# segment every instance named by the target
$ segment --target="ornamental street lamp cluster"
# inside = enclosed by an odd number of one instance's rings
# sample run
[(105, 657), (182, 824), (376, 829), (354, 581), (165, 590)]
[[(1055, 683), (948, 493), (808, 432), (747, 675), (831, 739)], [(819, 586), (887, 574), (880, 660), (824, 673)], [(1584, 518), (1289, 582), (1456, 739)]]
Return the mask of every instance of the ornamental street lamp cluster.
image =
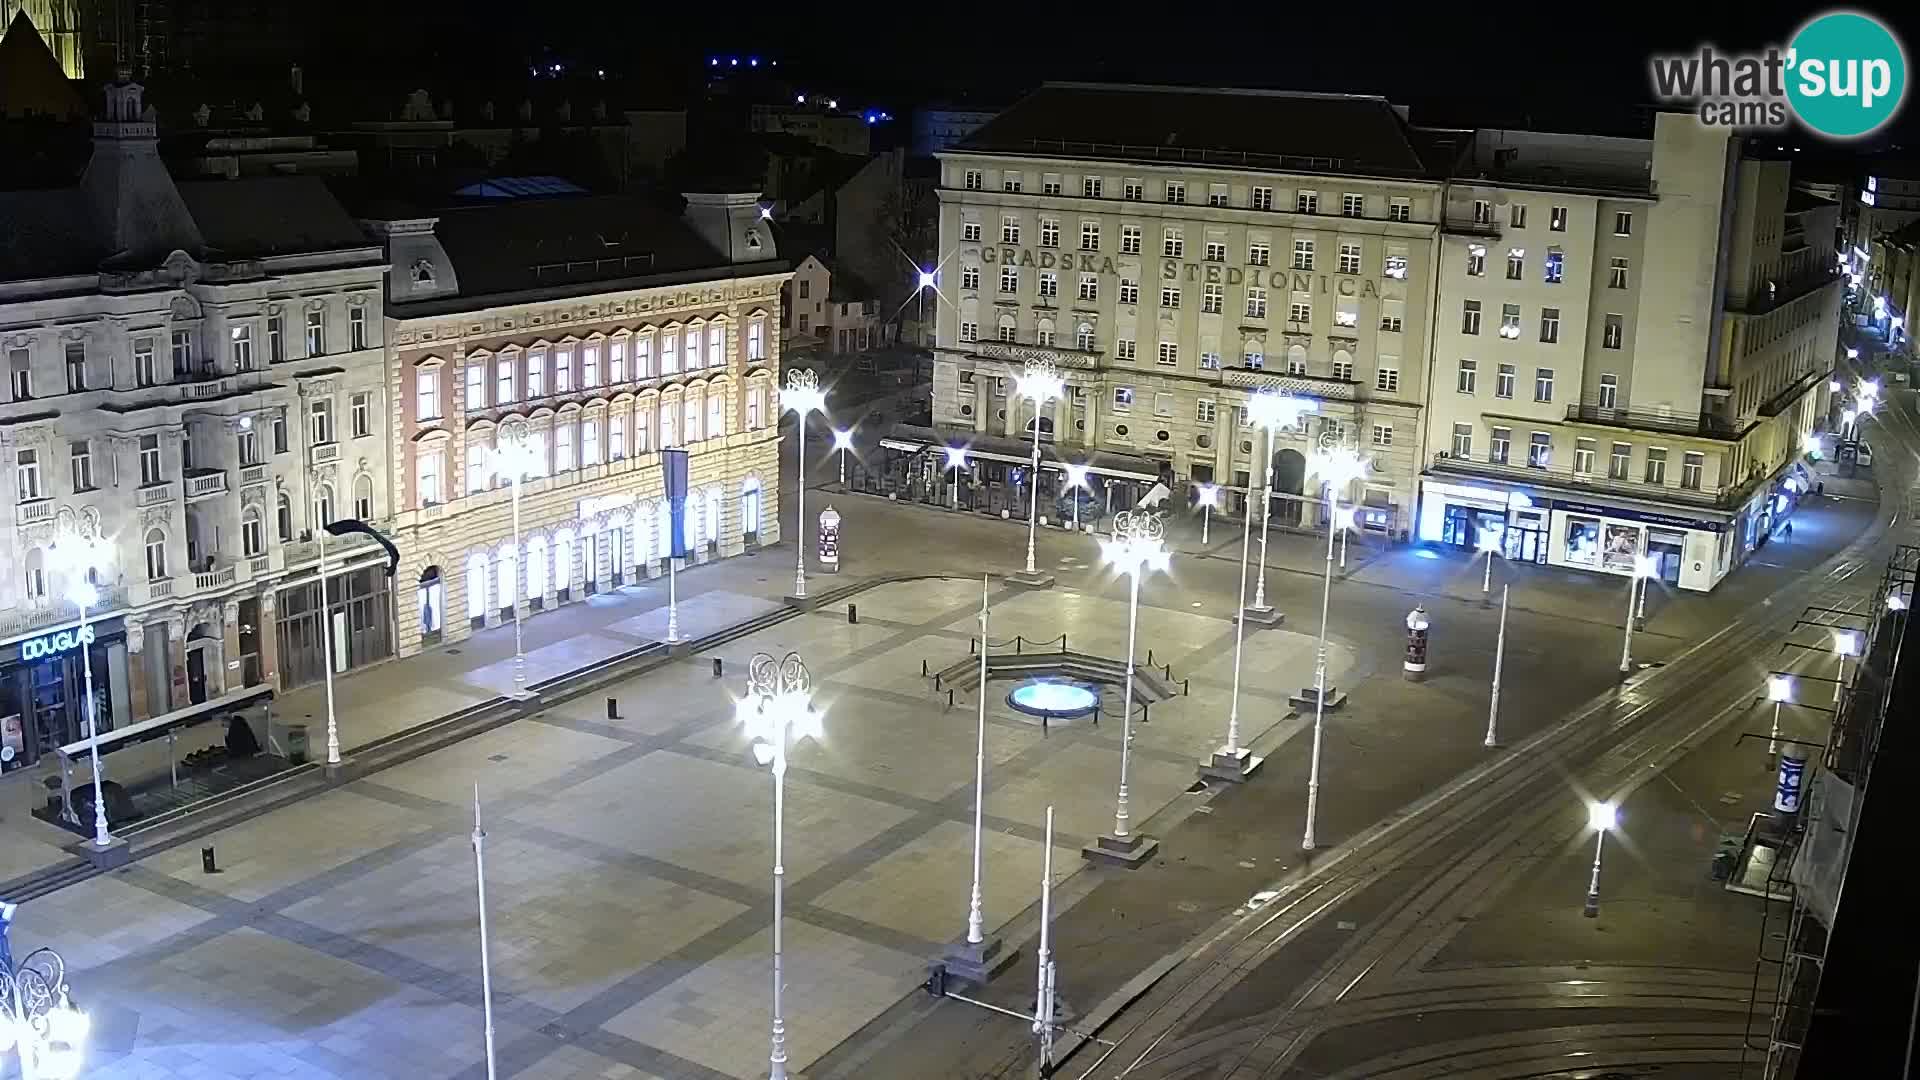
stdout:
[(1352, 526), (1353, 510), (1340, 506), (1340, 500), (1353, 484), (1365, 479), (1370, 467), (1370, 460), (1351, 445), (1323, 436), (1321, 445), (1310, 460), (1310, 472), (1322, 485), (1329, 510), (1322, 611), (1316, 650), (1314, 694), (1315, 710), (1306, 813), (1302, 849), (1310, 851), (1316, 847), (1315, 829), (1320, 781), (1324, 716), (1331, 690), (1327, 683), (1327, 642), (1335, 534)]
[[(33, 951), (15, 966), (8, 956), (6, 965), (0, 965), (0, 1056), (12, 1051), (18, 1055), (23, 1080), (71, 1080), (80, 1074), (91, 1019), (73, 1005), (66, 979), (66, 966), (61, 956), (49, 947)], [(11, 920), (15, 905), (0, 903), (0, 941), (4, 941), (5, 924)]]
[(1659, 561), (1650, 555), (1635, 555), (1629, 582), (1628, 598), (1619, 671), (1624, 675), (1632, 672), (1631, 646), (1636, 619), (1636, 602), (1648, 579), (1658, 575)]
[(1040, 452), (1041, 412), (1047, 403), (1064, 395), (1065, 384), (1052, 360), (1036, 359), (1025, 362), (1023, 373), (1016, 379), (1016, 395), (1031, 402), (1033, 410), (1033, 437), (1028, 482), (1030, 498), (1029, 529), (1024, 573), (1015, 578), (1025, 584), (1034, 585), (1051, 584), (1051, 577), (1041, 578), (1036, 565), (1037, 504), (1041, 464)]
[(1588, 918), (1597, 918), (1599, 914), (1599, 887), (1601, 868), (1601, 861), (1605, 835), (1617, 827), (1618, 821), (1617, 805), (1612, 802), (1591, 802), (1588, 808), (1588, 827), (1594, 830), (1596, 843), (1589, 884), (1582, 915)]
[(805, 434), (809, 415), (814, 412), (824, 412), (826, 394), (819, 386), (818, 375), (809, 368), (789, 368), (786, 385), (782, 393), (782, 407), (796, 413), (797, 445), (796, 461), (798, 475), (796, 533), (796, 598), (806, 598), (805, 490), (806, 482)]
[(1132, 734), (1131, 730), (1140, 581), (1149, 570), (1165, 571), (1169, 565), (1164, 523), (1157, 515), (1139, 510), (1122, 512), (1115, 517), (1111, 539), (1102, 542), (1103, 560), (1129, 576), (1128, 629), (1124, 678), (1120, 770), (1113, 834), (1100, 837), (1086, 854), (1136, 866), (1158, 848), (1157, 842), (1133, 834), (1130, 829), (1128, 777)]

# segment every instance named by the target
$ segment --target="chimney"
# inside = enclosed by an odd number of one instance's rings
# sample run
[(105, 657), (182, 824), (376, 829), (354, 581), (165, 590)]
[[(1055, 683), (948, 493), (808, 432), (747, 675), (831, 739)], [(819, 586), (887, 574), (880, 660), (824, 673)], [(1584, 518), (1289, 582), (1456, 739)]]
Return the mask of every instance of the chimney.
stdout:
[(759, 192), (729, 192), (717, 193), (683, 192), (686, 202), (685, 217), (696, 232), (709, 246), (733, 264), (767, 261), (779, 258), (770, 226), (770, 214), (762, 210)]

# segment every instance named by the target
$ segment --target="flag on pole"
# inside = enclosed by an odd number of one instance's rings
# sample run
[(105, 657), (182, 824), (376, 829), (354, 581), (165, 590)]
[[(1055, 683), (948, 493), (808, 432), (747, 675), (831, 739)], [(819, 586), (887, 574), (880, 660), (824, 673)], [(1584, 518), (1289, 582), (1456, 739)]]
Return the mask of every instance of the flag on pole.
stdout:
[(672, 536), (671, 557), (683, 559), (689, 557), (686, 541), (686, 502), (688, 494), (688, 452), (684, 449), (667, 449), (662, 451), (665, 493), (669, 503)]

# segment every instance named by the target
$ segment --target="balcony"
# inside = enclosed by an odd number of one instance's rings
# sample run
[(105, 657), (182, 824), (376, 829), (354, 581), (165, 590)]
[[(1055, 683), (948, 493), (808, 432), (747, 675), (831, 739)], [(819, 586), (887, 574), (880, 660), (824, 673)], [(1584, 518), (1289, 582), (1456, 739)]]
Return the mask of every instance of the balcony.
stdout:
[(212, 496), (221, 495), (227, 493), (227, 475), (224, 470), (210, 469), (196, 469), (189, 472), (183, 479), (184, 496), (189, 502)]
[(236, 577), (236, 566), (230, 564), (224, 567), (216, 567), (210, 571), (193, 574), (193, 587), (195, 592), (202, 592), (226, 587), (234, 584)]
[(233, 380), (227, 377), (204, 377), (182, 385), (182, 397), (188, 401), (203, 401), (227, 396), (234, 391)]
[(1092, 369), (1099, 365), (1101, 354), (1055, 347), (1030, 346), (1007, 342), (983, 341), (974, 343), (973, 355), (980, 358), (1000, 361), (1011, 364), (1023, 364), (1030, 360), (1051, 361), (1061, 368)]
[(18, 503), (16, 511), (16, 524), (22, 527), (39, 524), (51, 521), (54, 516), (55, 504), (49, 497)]
[(175, 596), (175, 578), (161, 578), (138, 583), (133, 587), (133, 601), (137, 606), (156, 600), (167, 599)]
[(265, 464), (244, 466), (241, 470), (241, 486), (245, 487), (268, 483), (270, 479), (270, 468)]
[(1221, 369), (1223, 385), (1233, 387), (1274, 390), (1296, 396), (1343, 400), (1355, 400), (1358, 395), (1358, 384), (1352, 381), (1309, 375), (1293, 375), (1257, 369), (1230, 367)]
[[(19, 606), (0, 612), (0, 636), (11, 637), (27, 634), (41, 627), (77, 621), (78, 611), (73, 605), (65, 603), (53, 603), (41, 606)], [(90, 619), (102, 618), (127, 607), (127, 589), (118, 585), (99, 587), (97, 603), (89, 610)]]
[(1754, 489), (1753, 481), (1729, 487), (1699, 490), (1664, 484), (1653, 484), (1627, 478), (1613, 478), (1603, 473), (1575, 471), (1570, 465), (1554, 464), (1541, 468), (1456, 457), (1445, 451), (1434, 454), (1429, 472), (1484, 478), (1587, 494), (1601, 494), (1705, 508), (1728, 510), (1738, 507)]
[(165, 481), (141, 487), (136, 493), (135, 502), (138, 509), (162, 505), (172, 502), (176, 495), (175, 487)]
[(1470, 215), (1460, 216), (1449, 214), (1444, 220), (1443, 231), (1449, 234), (1469, 236), (1497, 238), (1503, 234), (1497, 220), (1478, 220)]
[(327, 464), (337, 461), (340, 456), (340, 444), (336, 442), (327, 442), (311, 446), (309, 452), (310, 464), (315, 465)]
[(1592, 401), (1567, 405), (1566, 421), (1609, 427), (1659, 432), (1699, 438), (1730, 441), (1739, 439), (1751, 425), (1745, 425), (1710, 414), (1683, 414), (1624, 408), (1606, 408)]

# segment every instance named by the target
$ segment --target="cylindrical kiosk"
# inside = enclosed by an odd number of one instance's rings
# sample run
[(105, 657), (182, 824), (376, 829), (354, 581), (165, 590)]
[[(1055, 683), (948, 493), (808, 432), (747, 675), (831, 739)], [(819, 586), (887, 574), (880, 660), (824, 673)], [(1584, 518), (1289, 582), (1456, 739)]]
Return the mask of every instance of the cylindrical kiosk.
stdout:
[(837, 573), (839, 566), (839, 549), (840, 543), (839, 528), (841, 517), (830, 505), (819, 514), (817, 536), (817, 551), (819, 564), (822, 571), (828, 573)]
[(1405, 659), (1403, 665), (1403, 676), (1410, 681), (1424, 681), (1428, 660), (1428, 645), (1430, 621), (1423, 605), (1419, 605), (1405, 618), (1408, 634)]
[(1779, 758), (1774, 806), (1776, 811), (1786, 814), (1797, 814), (1801, 808), (1807, 760), (1805, 748), (1789, 745), (1782, 748)]

